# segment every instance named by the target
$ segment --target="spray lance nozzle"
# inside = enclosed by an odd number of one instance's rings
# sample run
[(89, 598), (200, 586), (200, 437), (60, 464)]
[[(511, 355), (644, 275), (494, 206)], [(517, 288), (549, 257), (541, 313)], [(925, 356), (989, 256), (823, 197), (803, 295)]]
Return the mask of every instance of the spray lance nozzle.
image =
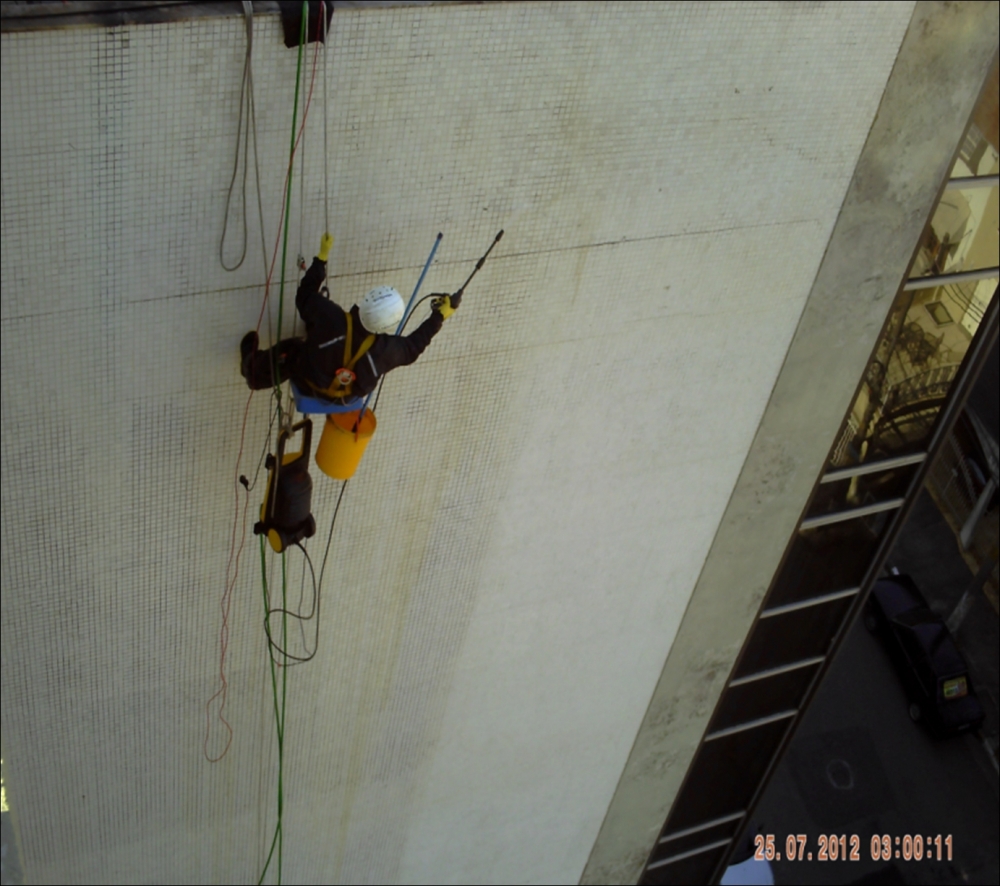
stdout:
[(503, 236), (505, 230), (501, 229), (496, 236), (484, 255), (478, 260), (472, 272), (460, 288), (451, 297), (453, 306), (457, 307), (465, 290), (475, 275), (483, 266), (490, 253)]

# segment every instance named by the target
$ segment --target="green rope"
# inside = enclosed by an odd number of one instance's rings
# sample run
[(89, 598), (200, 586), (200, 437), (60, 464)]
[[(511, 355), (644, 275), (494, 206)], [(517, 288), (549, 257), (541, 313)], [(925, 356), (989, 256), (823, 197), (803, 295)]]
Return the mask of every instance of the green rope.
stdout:
[[(281, 341), (281, 336), (288, 238), (290, 220), (294, 158), (296, 138), (297, 111), (299, 99), (303, 54), (303, 48), (306, 42), (308, 13), (308, 3), (304, 0), (303, 5), (294, 99), (290, 147), (289, 169), (287, 179), (283, 240), (281, 266), (281, 275), (279, 293), (279, 308), (277, 324), (277, 340)], [(280, 388), (281, 381), (277, 370), (275, 374), (275, 388)]]
[[(280, 886), (282, 879), (283, 842), (283, 755), (287, 690), (287, 659), (282, 673), (280, 709), (278, 695), (278, 683), (275, 671), (276, 664), (273, 655), (269, 652), (270, 668), (278, 754), (277, 801), (277, 819), (270, 849), (258, 882), (261, 886), (277, 847), (277, 882)], [(291, 204), (292, 178), (296, 137), (297, 112), (302, 72), (303, 49), (306, 42), (308, 15), (308, 2), (303, 2), (302, 20), (297, 65), (284, 225), (277, 330), (277, 341), (281, 341), (281, 331), (284, 297), (285, 273)], [(281, 555), (282, 573), (282, 648), (287, 650), (287, 579), (286, 558), (283, 551)], [(266, 620), (269, 608), (266, 555), (263, 534), (260, 540), (262, 586)], [(278, 404), (279, 426), (282, 415), (280, 371), (275, 360), (274, 379), (275, 393)]]

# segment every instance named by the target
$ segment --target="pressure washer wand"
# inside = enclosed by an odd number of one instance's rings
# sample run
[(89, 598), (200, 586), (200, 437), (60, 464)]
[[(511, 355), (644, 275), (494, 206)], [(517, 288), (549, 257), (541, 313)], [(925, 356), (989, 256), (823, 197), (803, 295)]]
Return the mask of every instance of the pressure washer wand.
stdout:
[(443, 237), (443, 233), (439, 232), (436, 238), (430, 254), (420, 275), (415, 288), (406, 307), (394, 334), (399, 336), (404, 327), (408, 318), (414, 302)]
[(503, 236), (504, 230), (500, 229), (494, 240), (484, 255), (478, 260), (474, 269), (470, 275), (460, 288), (451, 297), (452, 299), (461, 298), (466, 288), (476, 274), (483, 266), (490, 253)]
[[(436, 238), (430, 254), (418, 279), (416, 286), (406, 307), (403, 315), (395, 331), (396, 336), (400, 334), (407, 321), (410, 311), (443, 237), (443, 233), (439, 232)], [(375, 392), (374, 388), (366, 398), (359, 413), (357, 422), (354, 427), (354, 431), (356, 440), (359, 432), (361, 421)]]
[[(466, 288), (476, 274), (483, 266), (490, 253), (503, 236), (505, 230), (501, 229), (485, 253), (477, 262), (473, 271), (460, 288), (451, 297), (453, 306), (457, 307), (457, 304), (461, 299)], [(401, 332), (417, 294), (433, 259), (443, 234), (439, 233), (413, 294), (396, 331), (397, 336)], [(376, 390), (373, 389), (366, 398), (358, 414), (358, 418), (353, 428), (356, 440), (360, 431), (361, 421)]]

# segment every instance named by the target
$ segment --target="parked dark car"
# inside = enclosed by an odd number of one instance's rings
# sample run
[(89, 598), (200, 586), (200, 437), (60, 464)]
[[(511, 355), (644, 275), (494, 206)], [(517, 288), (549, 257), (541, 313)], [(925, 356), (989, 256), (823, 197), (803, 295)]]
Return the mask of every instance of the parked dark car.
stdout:
[(864, 617), (866, 627), (881, 638), (901, 677), (909, 700), (909, 712), (912, 720), (925, 724), (931, 733), (940, 736), (955, 734), (976, 729), (983, 723), (984, 711), (975, 694), (966, 664), (941, 617), (932, 611), (913, 580), (908, 575), (891, 575), (877, 581), (867, 602)]

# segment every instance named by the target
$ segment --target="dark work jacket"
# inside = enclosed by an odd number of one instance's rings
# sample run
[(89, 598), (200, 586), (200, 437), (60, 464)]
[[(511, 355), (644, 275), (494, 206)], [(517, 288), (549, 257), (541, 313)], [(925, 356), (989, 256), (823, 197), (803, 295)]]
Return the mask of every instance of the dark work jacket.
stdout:
[[(346, 311), (319, 292), (326, 275), (326, 263), (317, 257), (301, 281), (296, 296), (296, 307), (306, 326), (305, 358), (300, 360), (297, 375), (322, 390), (332, 383), (335, 372), (345, 366)], [(429, 317), (409, 336), (378, 334), (372, 346), (352, 368), (357, 377), (352, 386), (352, 396), (365, 396), (374, 389), (380, 378), (394, 368), (413, 363), (423, 352), (442, 326), (444, 320), (438, 312), (432, 311)], [(370, 333), (362, 326), (358, 306), (350, 308), (352, 319), (352, 357)], [(315, 395), (316, 391), (304, 389), (303, 393)]]

